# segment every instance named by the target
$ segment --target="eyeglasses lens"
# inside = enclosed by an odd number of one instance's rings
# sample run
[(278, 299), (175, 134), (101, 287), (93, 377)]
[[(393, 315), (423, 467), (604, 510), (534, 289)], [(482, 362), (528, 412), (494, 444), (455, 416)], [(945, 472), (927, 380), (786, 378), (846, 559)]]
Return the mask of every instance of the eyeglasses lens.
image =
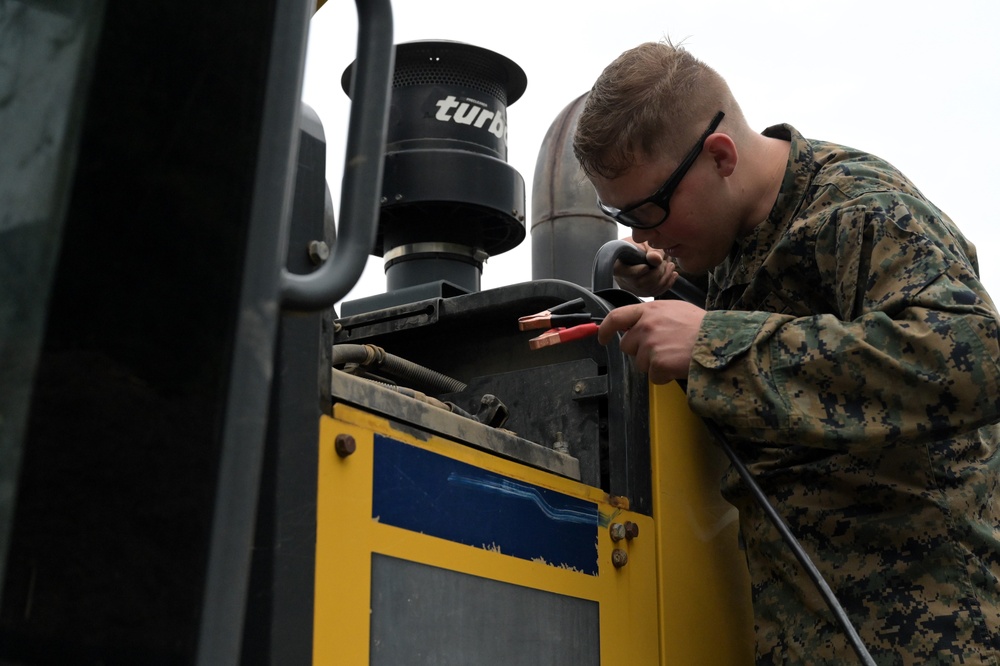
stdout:
[(648, 202), (639, 207), (617, 216), (618, 221), (628, 226), (635, 228), (647, 228), (659, 225), (668, 216), (668, 211), (656, 203)]

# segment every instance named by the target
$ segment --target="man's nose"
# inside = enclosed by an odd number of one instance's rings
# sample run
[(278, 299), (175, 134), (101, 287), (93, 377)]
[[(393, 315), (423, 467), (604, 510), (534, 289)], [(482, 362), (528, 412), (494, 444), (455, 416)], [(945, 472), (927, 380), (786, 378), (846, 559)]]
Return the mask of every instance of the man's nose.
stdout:
[(632, 238), (636, 243), (640, 243), (647, 242), (653, 235), (653, 230), (633, 228), (631, 234)]

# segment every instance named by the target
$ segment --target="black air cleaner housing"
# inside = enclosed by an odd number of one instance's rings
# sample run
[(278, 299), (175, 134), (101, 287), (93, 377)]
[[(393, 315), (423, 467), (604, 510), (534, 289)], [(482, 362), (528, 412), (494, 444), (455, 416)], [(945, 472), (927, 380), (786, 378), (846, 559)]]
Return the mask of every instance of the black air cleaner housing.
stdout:
[[(423, 41), (398, 44), (396, 50), (378, 239), (372, 254), (384, 257), (388, 291), (414, 291), (415, 286), (447, 283), (459, 293), (479, 291), (483, 260), (516, 247), (525, 237), (525, 190), (523, 178), (507, 162), (507, 107), (522, 95), (527, 85), (523, 70), (506, 57), (483, 48), (452, 41)], [(426, 287), (402, 302), (457, 292), (452, 288)], [(342, 75), (342, 85), (349, 92), (353, 64)]]

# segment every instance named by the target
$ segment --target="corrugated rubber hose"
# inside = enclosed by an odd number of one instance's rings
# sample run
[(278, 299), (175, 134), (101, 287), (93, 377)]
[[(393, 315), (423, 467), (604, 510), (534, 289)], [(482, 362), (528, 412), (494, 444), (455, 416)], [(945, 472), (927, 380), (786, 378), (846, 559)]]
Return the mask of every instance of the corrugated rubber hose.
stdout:
[(415, 382), (443, 393), (459, 392), (468, 388), (465, 383), (420, 365), (386, 352), (380, 347), (369, 344), (338, 344), (333, 347), (333, 366), (348, 363), (356, 363), (364, 368), (380, 369), (395, 378)]

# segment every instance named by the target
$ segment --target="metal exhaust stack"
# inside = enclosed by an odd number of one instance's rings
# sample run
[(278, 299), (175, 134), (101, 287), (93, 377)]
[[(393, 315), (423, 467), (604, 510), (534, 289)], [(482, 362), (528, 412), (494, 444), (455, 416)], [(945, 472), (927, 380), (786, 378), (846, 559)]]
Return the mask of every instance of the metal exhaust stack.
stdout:
[[(507, 107), (522, 95), (527, 85), (523, 70), (506, 57), (479, 47), (452, 41), (422, 41), (397, 45), (386, 152), (378, 236), (372, 255), (383, 256), (387, 283), (387, 293), (342, 304), (345, 316), (426, 299), (479, 291), (483, 263), (488, 257), (515, 248), (525, 237), (525, 190), (523, 178), (507, 162)], [(343, 74), (342, 85), (349, 94), (353, 63)]]
[(573, 152), (572, 142), (578, 119), (589, 93), (585, 93), (567, 105), (552, 123), (544, 139), (537, 158), (532, 189), (531, 243), (533, 280), (552, 278), (566, 280), (587, 288), (591, 286), (595, 255), (604, 244), (618, 238), (617, 224), (600, 211), (593, 186), (585, 176)]

